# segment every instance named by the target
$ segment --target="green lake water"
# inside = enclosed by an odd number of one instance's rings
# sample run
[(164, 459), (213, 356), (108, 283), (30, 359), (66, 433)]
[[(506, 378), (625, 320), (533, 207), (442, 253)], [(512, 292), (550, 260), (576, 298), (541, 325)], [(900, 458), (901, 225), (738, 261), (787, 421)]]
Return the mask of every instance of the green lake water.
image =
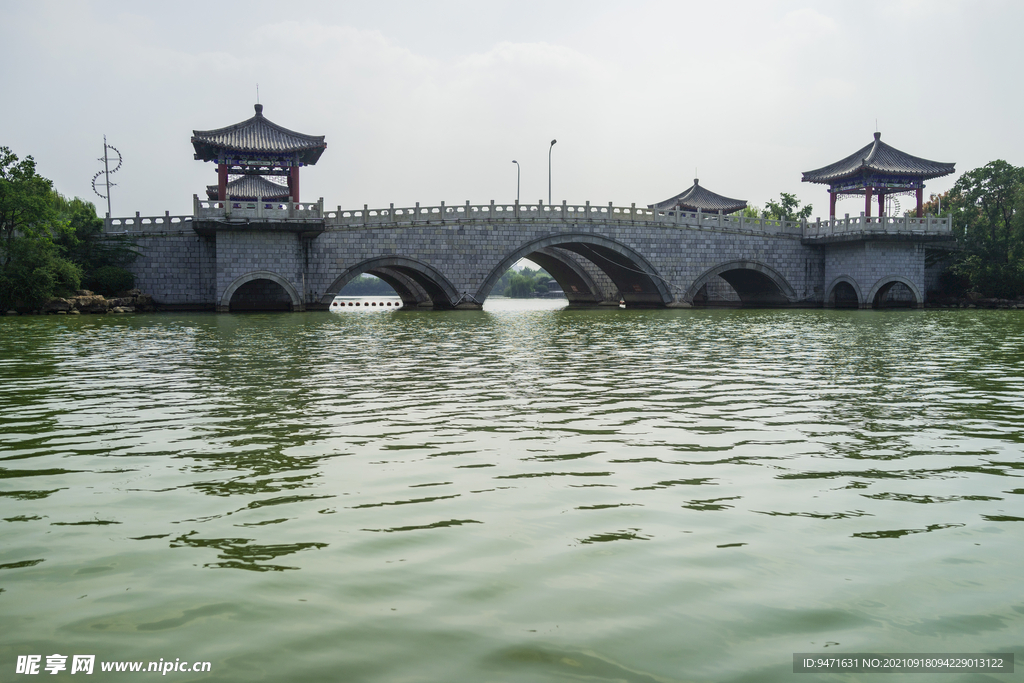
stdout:
[[(168, 672), (165, 680), (435, 682), (666, 681), (1018, 681), (1024, 660), (1024, 312), (969, 310), (879, 311), (773, 310), (563, 310), (560, 303), (493, 301), (481, 312), (431, 312), (7, 317), (0, 319), (0, 681), (38, 680), (15, 671), (19, 655), (69, 655), (68, 670), (44, 680), (72, 680), (70, 655), (96, 655), (95, 680), (152, 679), (159, 674), (103, 673), (100, 661), (210, 661), (210, 673)], [(1017, 674), (793, 674), (796, 652), (1017, 653)]]

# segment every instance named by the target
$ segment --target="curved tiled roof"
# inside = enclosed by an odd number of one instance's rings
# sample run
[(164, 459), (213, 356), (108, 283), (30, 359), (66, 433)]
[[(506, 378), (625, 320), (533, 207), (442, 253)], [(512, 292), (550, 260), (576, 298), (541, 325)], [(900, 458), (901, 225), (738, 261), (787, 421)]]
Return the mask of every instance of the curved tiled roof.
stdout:
[[(248, 200), (268, 199), (283, 200), (289, 196), (289, 187), (271, 181), (261, 175), (243, 175), (227, 184), (227, 199)], [(215, 200), (218, 196), (218, 185), (207, 185), (207, 197)]]
[(696, 178), (693, 185), (685, 191), (673, 197), (653, 205), (649, 205), (648, 208), (659, 210), (669, 210), (677, 208), (690, 211), (715, 212), (722, 211), (724, 215), (740, 210), (748, 206), (746, 201), (725, 197), (699, 186), (699, 182)]
[(195, 158), (207, 161), (216, 161), (221, 151), (289, 156), (297, 154), (300, 162), (311, 165), (316, 163), (326, 147), (325, 136), (311, 136), (289, 130), (270, 121), (263, 116), (263, 106), (258, 103), (255, 107), (255, 116), (245, 121), (223, 128), (205, 131), (194, 130), (191, 140), (195, 150)]
[(873, 142), (844, 159), (824, 167), (803, 173), (802, 181), (827, 184), (868, 173), (902, 176), (908, 176), (925, 179), (943, 176), (954, 172), (955, 163), (936, 162), (914, 156), (893, 148), (880, 140), (880, 132), (875, 132)]

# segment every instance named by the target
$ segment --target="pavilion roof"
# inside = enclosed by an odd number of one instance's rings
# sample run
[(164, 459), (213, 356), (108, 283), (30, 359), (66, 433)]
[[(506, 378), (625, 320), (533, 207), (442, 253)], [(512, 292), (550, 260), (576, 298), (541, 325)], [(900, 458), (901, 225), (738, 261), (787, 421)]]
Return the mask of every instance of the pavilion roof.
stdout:
[(683, 210), (709, 212), (715, 213), (721, 211), (726, 214), (741, 210), (747, 206), (746, 200), (732, 199), (710, 191), (699, 185), (699, 180), (695, 179), (693, 185), (683, 192), (661, 202), (649, 206), (649, 208), (657, 210), (668, 210), (679, 208)]
[[(227, 199), (252, 200), (269, 199), (282, 200), (288, 197), (290, 191), (288, 187), (271, 181), (260, 175), (242, 175), (227, 184)], [(218, 197), (219, 189), (217, 184), (207, 185), (207, 197), (214, 200)]]
[(811, 171), (804, 172), (802, 181), (829, 184), (842, 180), (872, 173), (888, 175), (907, 176), (924, 179), (938, 177), (954, 173), (955, 164), (928, 160), (905, 153), (881, 141), (879, 132), (875, 132), (873, 142), (847, 157), (830, 165)]
[(299, 162), (310, 165), (315, 164), (327, 146), (323, 136), (312, 136), (289, 130), (270, 121), (263, 116), (263, 105), (255, 104), (255, 117), (227, 127), (205, 131), (194, 130), (191, 140), (195, 150), (195, 158), (207, 161), (216, 161), (221, 151), (289, 156), (297, 153)]

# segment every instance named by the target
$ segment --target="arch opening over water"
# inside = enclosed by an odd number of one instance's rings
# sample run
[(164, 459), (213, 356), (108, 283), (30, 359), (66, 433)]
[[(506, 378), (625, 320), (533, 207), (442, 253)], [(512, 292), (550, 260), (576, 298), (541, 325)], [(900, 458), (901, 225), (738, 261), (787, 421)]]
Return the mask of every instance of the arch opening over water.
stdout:
[(771, 306), (784, 306), (797, 302), (797, 296), (795, 291), (780, 273), (760, 262), (740, 260), (722, 264), (705, 272), (691, 286), (687, 293), (687, 299), (697, 305), (714, 303), (707, 294), (710, 285), (714, 285), (716, 277), (726, 282), (734, 291), (739, 300), (738, 305), (748, 307)]
[(218, 311), (299, 311), (304, 310), (300, 294), (292, 284), (278, 274), (268, 271), (256, 271), (239, 277), (226, 288), (217, 307)]
[(626, 246), (613, 240), (592, 234), (564, 234), (539, 239), (524, 245), (504, 258), (490, 273), (475, 295), (476, 300), (481, 302), (488, 296), (503, 273), (521, 258), (526, 258), (538, 264), (556, 280), (572, 305), (617, 304), (620, 299), (635, 307), (660, 307), (670, 304), (674, 299), (672, 293), (653, 267), (638, 253)]
[(923, 307), (923, 298), (918, 288), (908, 279), (898, 276), (892, 276), (882, 279), (874, 286), (868, 296), (871, 307), (876, 309), (885, 308), (918, 308)]
[(390, 297), (399, 296), (397, 290), (383, 279), (376, 275), (369, 273), (363, 273), (349, 281), (339, 292), (339, 295), (351, 297), (370, 296), (388, 296)]
[(402, 299), (404, 307), (411, 307), (447, 309), (457, 307), (463, 298), (451, 284), (446, 277), (430, 265), (408, 258), (395, 256), (369, 259), (349, 268), (333, 281), (331, 285), (321, 299), (322, 303), (329, 304), (347, 284), (364, 273), (376, 276), (392, 287)]
[(851, 278), (845, 275), (837, 278), (827, 287), (824, 303), (825, 307), (832, 308), (860, 308), (864, 306), (864, 300), (860, 289), (857, 283)]

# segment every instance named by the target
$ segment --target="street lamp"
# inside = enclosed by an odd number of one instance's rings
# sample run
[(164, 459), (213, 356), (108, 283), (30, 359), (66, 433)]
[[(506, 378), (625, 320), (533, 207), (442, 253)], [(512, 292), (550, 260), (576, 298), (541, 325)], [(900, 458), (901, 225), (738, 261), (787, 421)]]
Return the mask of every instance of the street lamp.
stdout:
[(557, 140), (553, 139), (550, 144), (549, 149), (549, 207), (552, 203), (551, 192), (551, 151), (553, 148), (554, 144), (556, 144)]
[(518, 161), (514, 160), (511, 162), (517, 165), (517, 197), (516, 201), (518, 204), (520, 197), (520, 180), (521, 168)]

